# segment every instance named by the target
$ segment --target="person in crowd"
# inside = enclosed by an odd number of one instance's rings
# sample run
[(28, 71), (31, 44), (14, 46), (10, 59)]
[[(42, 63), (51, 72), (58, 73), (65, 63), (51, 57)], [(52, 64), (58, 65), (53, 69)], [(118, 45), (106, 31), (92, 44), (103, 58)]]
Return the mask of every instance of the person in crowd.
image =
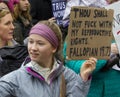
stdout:
[(4, 2), (0, 2), (0, 48), (4, 46), (11, 46), (16, 44), (16, 43), (13, 39), (13, 32), (14, 28), (12, 15), (11, 14), (7, 6)]
[(90, 58), (87, 60), (85, 62), (82, 66), (81, 71), (79, 74), (77, 74), (63, 65), (62, 52), (61, 54), (62, 46), (62, 35), (59, 26), (55, 23), (47, 20), (45, 21), (41, 21), (35, 25), (34, 25), (30, 31), (28, 39), (28, 49), (29, 55), (28, 62), (24, 62), (23, 66), (17, 70), (10, 73), (0, 78), (0, 96), (3, 97), (15, 96), (18, 97), (50, 97), (48, 96), (55, 97), (86, 97), (87, 93), (88, 92), (91, 79), (91, 74), (94, 69), (95, 69), (97, 60), (96, 58)]
[[(0, 48), (4, 47), (5, 46), (13, 46), (17, 44), (14, 40), (13, 37), (13, 29), (14, 31), (13, 19), (8, 7), (5, 3), (0, 1)], [(0, 64), (2, 61), (1, 55), (0, 54)], [(0, 71), (0, 77), (1, 75), (1, 69)]]
[[(65, 27), (68, 27), (69, 26), (70, 16), (71, 7), (76, 6), (80, 6), (93, 7), (103, 7), (109, 4), (107, 2), (106, 0), (68, 0), (67, 4), (66, 5), (65, 11), (62, 19), (63, 23), (64, 28)], [(67, 36), (67, 32), (66, 34), (65, 38)]]
[(13, 12), (14, 8), (14, 5), (18, 3), (20, 1), (18, 0), (0, 0), (0, 2), (2, 2), (6, 3), (10, 11)]
[[(113, 54), (118, 54), (118, 50), (116, 45), (117, 44), (113, 43), (111, 45), (111, 52), (112, 56), (110, 56), (110, 59), (106, 60), (98, 60), (96, 64), (96, 68), (93, 72), (92, 75), (92, 79), (91, 84), (87, 97), (120, 97), (120, 91), (119, 93), (120, 84), (119, 86), (120, 79), (118, 79), (120, 76), (120, 71), (116, 70), (111, 67), (116, 64), (120, 65), (119, 64), (119, 60), (120, 58), (117, 56)], [(67, 37), (66, 40), (64, 44), (63, 51), (64, 56), (65, 60), (65, 66), (71, 69), (77, 73), (81, 72), (80, 71), (81, 65), (87, 60), (67, 60), (66, 54), (67, 44)]]
[(62, 19), (64, 14), (65, 7), (66, 9), (66, 3), (70, 0), (36, 0), (32, 1), (34, 0), (29, 0), (29, 1), (31, 5), (31, 11), (30, 11), (32, 18), (33, 24), (36, 24), (38, 21), (43, 20), (50, 20), (55, 22), (59, 25), (63, 24), (62, 23)]
[(54, 19), (53, 16), (52, 7), (51, 0), (29, 0), (31, 7), (30, 13), (32, 17), (32, 23), (35, 24), (41, 20), (49, 20), (47, 19), (53, 20)]
[(32, 20), (33, 24), (36, 24), (38, 21), (43, 20), (49, 20), (57, 23), (59, 26), (62, 32), (63, 36), (63, 41), (65, 37), (67, 32), (67, 27), (63, 27), (62, 23), (63, 24), (62, 20), (66, 6), (66, 3), (70, 0), (29, 0), (29, 1), (31, 5), (31, 9), (30, 14), (31, 12)]
[[(71, 7), (76, 6), (81, 6), (94, 7), (102, 8), (110, 4), (119, 1), (117, 0), (68, 0), (66, 4), (66, 6), (62, 20), (63, 26), (63, 28), (68, 28), (69, 24), (70, 15)], [(64, 34), (64, 40), (67, 35), (68, 31), (65, 31)]]
[(0, 2), (0, 77), (1, 77), (10, 72), (19, 68), (27, 55), (28, 55), (27, 48), (26, 46), (22, 46), (13, 39), (13, 33), (15, 26), (14, 28), (13, 22), (13, 18), (11, 14), (11, 10), (10, 12), (9, 8), (5, 2)]
[(63, 18), (63, 24), (64, 26), (69, 25), (69, 19), (71, 8), (71, 7), (76, 6), (82, 6), (95, 7), (102, 8), (106, 6), (115, 2), (120, 1), (118, 0), (79, 0), (73, 1), (75, 0), (69, 0), (66, 5), (66, 7)]
[[(111, 58), (107, 60), (101, 60), (99, 59), (96, 64), (96, 68), (93, 72), (92, 75), (92, 79), (91, 84), (87, 97), (120, 97), (120, 91), (119, 93), (120, 84), (119, 86), (120, 78), (119, 80), (120, 75), (120, 71), (112, 68), (112, 66), (113, 66), (118, 63), (119, 67), (120, 66), (119, 64), (119, 60), (120, 58), (117, 57), (113, 55), (113, 56), (109, 57)], [(71, 69), (77, 73), (81, 72), (80, 71), (80, 69), (83, 64), (86, 60), (68, 60), (66, 55), (67, 43), (68, 41), (66, 40), (64, 44), (63, 51), (64, 56), (65, 60), (65, 66)], [(115, 53), (118, 54), (118, 50), (116, 44), (112, 44), (111, 47), (111, 53)]]
[(26, 39), (28, 37), (30, 29), (31, 29), (32, 25), (31, 20), (32, 20), (31, 16), (29, 12), (30, 12), (30, 4), (28, 0), (20, 0), (18, 1), (20, 2), (15, 5), (14, 6), (13, 16), (14, 20), (15, 30), (14, 28), (14, 32), (13, 36), (14, 34), (14, 39), (20, 44), (24, 44), (24, 39)]

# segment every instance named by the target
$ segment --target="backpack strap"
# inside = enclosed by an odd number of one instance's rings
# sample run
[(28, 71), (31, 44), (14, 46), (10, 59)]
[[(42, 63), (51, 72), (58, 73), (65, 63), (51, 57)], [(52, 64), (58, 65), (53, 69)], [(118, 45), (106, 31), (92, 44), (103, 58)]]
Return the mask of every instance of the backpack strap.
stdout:
[(60, 97), (66, 97), (66, 87), (64, 75), (62, 72), (61, 78), (60, 91)]

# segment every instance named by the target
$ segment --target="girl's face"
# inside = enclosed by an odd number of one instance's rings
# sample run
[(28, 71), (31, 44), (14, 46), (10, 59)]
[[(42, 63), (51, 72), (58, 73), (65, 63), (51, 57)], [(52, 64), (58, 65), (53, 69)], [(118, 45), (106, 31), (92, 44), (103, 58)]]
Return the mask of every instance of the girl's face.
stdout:
[(23, 11), (27, 11), (29, 6), (30, 5), (28, 0), (20, 0), (19, 5), (20, 5), (20, 9)]
[(36, 34), (32, 34), (29, 36), (28, 43), (28, 50), (31, 60), (36, 61), (38, 63), (47, 64), (45, 63), (49, 64), (46, 62), (50, 62), (52, 60), (53, 56), (53, 55), (56, 51), (56, 48), (55, 48), (50, 44), (48, 40), (47, 40), (41, 36)]
[(14, 31), (13, 19), (10, 13), (8, 14), (5, 15), (5, 16), (0, 19), (0, 38), (4, 41), (8, 41), (12, 39), (13, 39), (13, 29)]

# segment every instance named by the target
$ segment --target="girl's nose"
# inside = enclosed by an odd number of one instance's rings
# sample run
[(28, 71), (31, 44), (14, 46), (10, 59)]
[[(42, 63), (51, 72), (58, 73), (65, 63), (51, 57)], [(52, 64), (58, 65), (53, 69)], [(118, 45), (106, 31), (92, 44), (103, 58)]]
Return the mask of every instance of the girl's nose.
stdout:
[(37, 46), (34, 42), (31, 46), (32, 51), (33, 50), (36, 50), (37, 48)]

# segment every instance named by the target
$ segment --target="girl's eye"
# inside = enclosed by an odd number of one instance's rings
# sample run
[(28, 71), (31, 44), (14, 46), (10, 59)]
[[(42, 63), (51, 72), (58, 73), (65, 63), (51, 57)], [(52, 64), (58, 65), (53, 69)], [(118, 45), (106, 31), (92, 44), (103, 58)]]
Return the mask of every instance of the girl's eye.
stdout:
[(28, 42), (31, 44), (34, 42), (30, 40)]
[(37, 43), (40, 45), (44, 45), (45, 44), (41, 42)]

